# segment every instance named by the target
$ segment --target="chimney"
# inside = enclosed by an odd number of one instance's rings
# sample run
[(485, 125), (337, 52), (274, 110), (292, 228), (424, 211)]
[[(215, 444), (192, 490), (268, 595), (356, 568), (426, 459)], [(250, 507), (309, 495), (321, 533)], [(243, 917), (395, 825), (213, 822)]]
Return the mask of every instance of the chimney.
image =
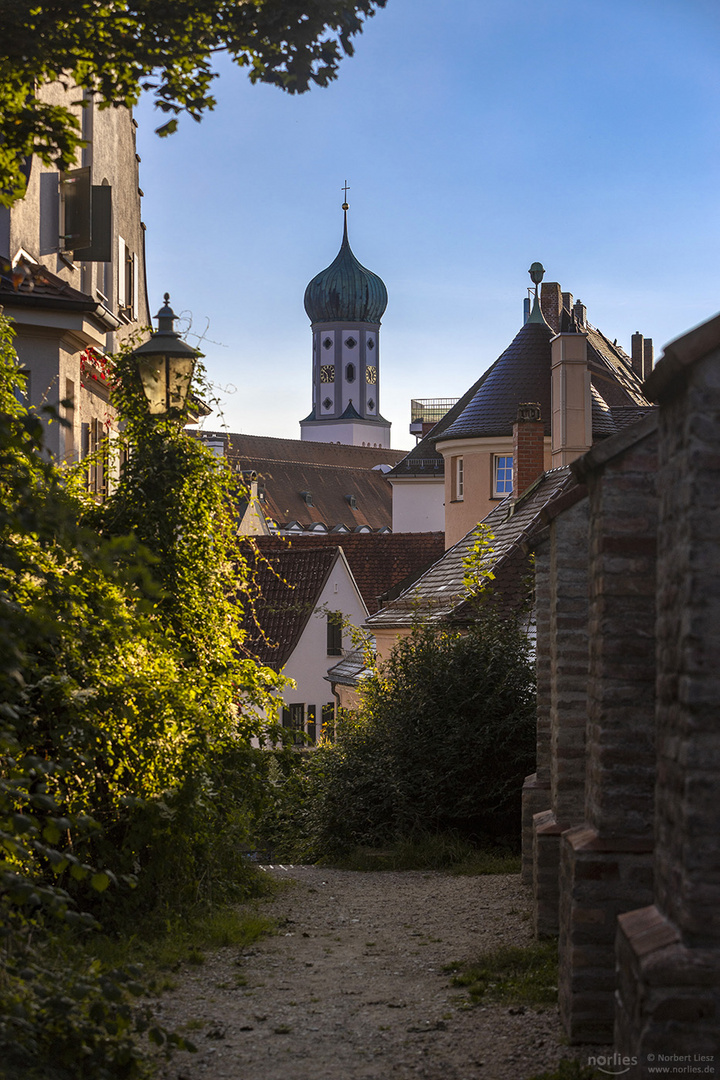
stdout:
[(642, 334), (638, 331), (631, 336), (631, 360), (633, 369), (640, 379), (643, 379), (644, 365), (644, 339)]
[(575, 302), (573, 309), (577, 325), (583, 330), (587, 324), (587, 310), (585, 305), (579, 300)]
[(652, 338), (645, 338), (643, 346), (643, 379), (645, 379), (649, 376), (653, 369), (654, 363), (654, 348)]
[(541, 286), (540, 299), (540, 305), (542, 313), (547, 323), (556, 334), (560, 334), (563, 304), (561, 288), (558, 282), (543, 282)]
[(552, 359), (551, 383), (552, 433), (552, 468), (568, 464), (587, 451), (592, 444), (592, 412), (591, 379), (587, 363), (587, 333), (561, 333), (551, 341)]
[(518, 407), (517, 418), (513, 426), (513, 497), (518, 498), (544, 471), (544, 425), (541, 418), (541, 412), (539, 403), (520, 403)]
[(563, 306), (566, 312), (570, 315), (572, 314), (573, 306), (573, 295), (568, 292), (562, 292), (562, 298)]

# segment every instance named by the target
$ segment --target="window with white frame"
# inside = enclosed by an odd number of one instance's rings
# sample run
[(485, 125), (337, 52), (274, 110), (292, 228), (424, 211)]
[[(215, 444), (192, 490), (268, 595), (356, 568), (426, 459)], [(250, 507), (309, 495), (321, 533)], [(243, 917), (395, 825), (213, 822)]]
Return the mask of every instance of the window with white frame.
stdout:
[(493, 497), (502, 498), (512, 493), (513, 485), (513, 459), (512, 455), (507, 456), (501, 455), (495, 455), (493, 459)]
[(460, 456), (455, 459), (455, 491), (454, 496), (456, 501), (462, 501), (464, 498), (464, 458)]

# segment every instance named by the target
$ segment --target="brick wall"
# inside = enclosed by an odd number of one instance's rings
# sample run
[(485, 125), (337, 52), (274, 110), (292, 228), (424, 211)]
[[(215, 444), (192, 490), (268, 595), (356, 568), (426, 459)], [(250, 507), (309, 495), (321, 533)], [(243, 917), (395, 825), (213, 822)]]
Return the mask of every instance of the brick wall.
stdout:
[(560, 834), (583, 817), (584, 797), (584, 744), (588, 663), (587, 613), (588, 609), (588, 505), (583, 487), (570, 490), (562, 506), (555, 504), (552, 513), (546, 511), (548, 526), (542, 561), (536, 556), (536, 570), (542, 575), (542, 588), (537, 597), (538, 621), (538, 659), (542, 658), (543, 687), (538, 697), (538, 758), (546, 766), (549, 785), (545, 806), (537, 807), (533, 821), (533, 909), (535, 934), (539, 937), (557, 936), (558, 928)]
[(669, 346), (646, 385), (660, 405), (658, 486), (662, 496), (658, 533), (656, 875), (654, 903), (620, 917), (617, 939), (618, 985), (615, 1046), (640, 1060), (633, 1076), (645, 1076), (642, 1066), (646, 1054), (717, 1054), (720, 1049), (720, 728), (717, 715), (720, 696), (720, 567), (718, 490), (720, 482), (720, 320), (716, 317)]
[(649, 903), (652, 896), (652, 845), (654, 784), (655, 568), (657, 433), (653, 416), (593, 449), (573, 469), (587, 482), (589, 493), (589, 660), (587, 698), (585, 821), (564, 833), (561, 841), (559, 994), (561, 1015), (571, 1041), (610, 1042), (613, 1034), (615, 973), (615, 934), (618, 914)]

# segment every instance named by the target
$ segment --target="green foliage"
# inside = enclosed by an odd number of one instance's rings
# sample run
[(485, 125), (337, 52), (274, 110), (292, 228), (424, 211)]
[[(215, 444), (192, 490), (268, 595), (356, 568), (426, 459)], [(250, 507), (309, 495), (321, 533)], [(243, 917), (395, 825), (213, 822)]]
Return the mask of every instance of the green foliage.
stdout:
[(488, 526), (479, 523), (473, 533), (473, 543), (463, 558), (463, 567), (464, 571), (463, 584), (469, 597), (478, 597), (488, 586), (489, 582), (495, 579), (495, 575), (491, 568), (493, 551), (492, 543), (495, 538)]
[(460, 876), (474, 876), (490, 874), (514, 874), (520, 871), (520, 858), (501, 849), (481, 849), (454, 833), (435, 833), (401, 839), (384, 849), (358, 847), (333, 862), (338, 868), (357, 871), (401, 871), (418, 870), (441, 871)]
[(491, 1001), (512, 1005), (540, 1006), (553, 1005), (557, 1002), (558, 965), (557, 956), (557, 941), (545, 942), (536, 942), (524, 947), (512, 946), (502, 946), (484, 955), (475, 963), (452, 964), (445, 969), (452, 972), (452, 985), (463, 988), (472, 1004), (479, 1004)]
[(486, 609), (466, 634), (423, 623), (396, 646), (385, 668), (363, 681), (361, 711), (341, 717), (335, 739), (308, 755), (278, 784), (275, 810), (266, 820), (267, 842), (297, 858), (339, 858), (356, 847), (385, 848), (399, 840), (452, 832), (478, 843), (507, 843), (516, 847), (519, 825), (520, 796), (524, 777), (532, 768), (535, 750), (534, 674), (525, 637), (517, 625)]
[[(167, 984), (168, 974), (177, 972), (183, 964), (191, 962), (191, 957), (202, 958), (202, 950), (232, 947), (240, 951), (274, 930), (273, 924), (247, 905), (242, 907), (222, 905), (209, 906), (202, 904), (181, 911), (153, 912), (136, 921), (131, 931), (126, 926), (121, 934), (112, 935), (94, 934), (85, 942), (84, 951), (89, 958), (97, 958), (106, 966), (112, 968), (141, 967), (143, 980), (155, 994)], [(264, 886), (269, 887), (269, 879), (263, 878)]]
[(126, 408), (129, 465), (113, 501), (91, 511), (72, 494), (72, 485), (43, 455), (41, 419), (18, 402), (15, 392), (19, 378), (10, 325), (0, 317), (0, 918), (5, 940), (0, 960), (0, 1060), (13, 1062), (14, 1075), (58, 1078), (143, 1077), (148, 1073), (139, 1037), (169, 1049), (182, 1043), (153, 1023), (146, 1010), (132, 1005), (138, 981), (130, 974), (87, 962), (84, 967), (68, 964), (69, 948), (59, 948), (61, 928), (91, 926), (94, 914), (112, 928), (139, 910), (166, 909), (174, 903), (246, 896), (254, 887), (254, 872), (243, 857), (252, 817), (263, 796), (265, 767), (250, 738), (260, 731), (262, 707), (272, 711), (277, 677), (240, 656), (239, 607), (232, 598), (243, 586), (243, 565), (234, 559), (230, 477), (204, 449), (169, 424), (143, 432), (140, 414)]
[(24, 161), (36, 153), (45, 164), (71, 169), (81, 140), (79, 126), (70, 108), (43, 100), (43, 87), (52, 82), (79, 87), (101, 99), (101, 107), (136, 104), (143, 90), (153, 93), (157, 107), (171, 118), (157, 130), (163, 136), (177, 129), (177, 116), (185, 111), (197, 121), (216, 103), (210, 89), (216, 74), (211, 63), (214, 52), (226, 51), (239, 66), (247, 68), (251, 82), (271, 83), (290, 93), (304, 92), (312, 85), (325, 86), (336, 77), (342, 54), (353, 55), (352, 37), (386, 0), (275, 0), (186, 0), (181, 4), (158, 0), (146, 0), (141, 6), (121, 0), (103, 5), (90, 0), (37, 4), (0, 0), (0, 127), (4, 133), (0, 151), (0, 202), (9, 205), (25, 193)]

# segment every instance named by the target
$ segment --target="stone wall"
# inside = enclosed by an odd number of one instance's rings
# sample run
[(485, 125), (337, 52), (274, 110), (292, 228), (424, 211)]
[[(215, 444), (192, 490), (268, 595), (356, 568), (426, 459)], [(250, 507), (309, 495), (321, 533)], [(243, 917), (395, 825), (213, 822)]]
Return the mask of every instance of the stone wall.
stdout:
[(663, 496), (658, 533), (657, 690), (657, 782), (655, 806), (656, 865), (654, 902), (620, 917), (617, 942), (618, 974), (616, 1046), (638, 1062), (633, 1075), (643, 1077), (648, 1054), (717, 1054), (720, 1049), (720, 730), (717, 716), (720, 699), (720, 510), (718, 506), (720, 470), (720, 317), (716, 317), (669, 346), (646, 386), (660, 405), (659, 489)]
[(654, 746), (655, 614), (657, 500), (655, 489), (657, 450), (656, 417), (651, 417), (591, 450), (575, 467), (577, 474), (588, 483), (590, 511), (589, 548), (589, 666), (587, 693), (585, 820), (563, 834), (561, 843), (560, 958), (560, 1012), (571, 1042), (611, 1042), (614, 1017), (615, 959), (614, 947), (617, 914), (649, 902), (652, 895), (652, 847), (655, 750)]

